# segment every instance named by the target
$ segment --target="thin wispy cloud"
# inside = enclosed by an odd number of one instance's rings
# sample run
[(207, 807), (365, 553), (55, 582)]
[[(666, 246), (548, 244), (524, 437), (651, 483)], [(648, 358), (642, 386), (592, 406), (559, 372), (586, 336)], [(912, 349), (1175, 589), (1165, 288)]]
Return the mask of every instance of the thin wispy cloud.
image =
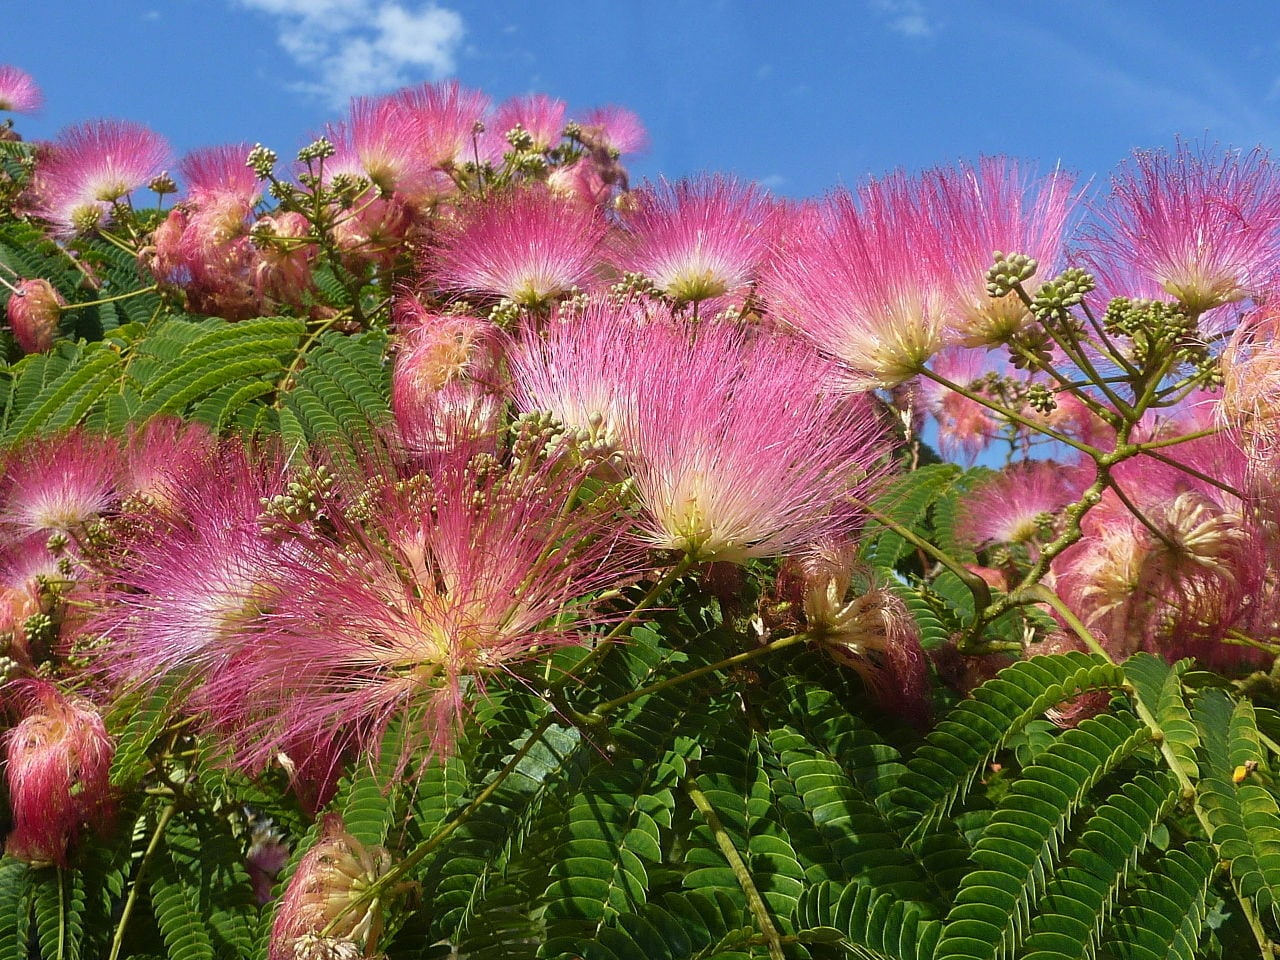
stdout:
[(934, 36), (937, 26), (930, 18), (924, 4), (917, 0), (871, 0), (870, 6), (884, 21), (886, 26), (892, 31), (910, 39), (922, 39)]
[(413, 3), (394, 0), (235, 0), (239, 5), (271, 15), (277, 22), (277, 39), (283, 51), (306, 73), (293, 87), (322, 97), (334, 106), (344, 106), (349, 97), (384, 92), (416, 81), (438, 79), (453, 72), (465, 29), (463, 19), (456, 11), (430, 3)]

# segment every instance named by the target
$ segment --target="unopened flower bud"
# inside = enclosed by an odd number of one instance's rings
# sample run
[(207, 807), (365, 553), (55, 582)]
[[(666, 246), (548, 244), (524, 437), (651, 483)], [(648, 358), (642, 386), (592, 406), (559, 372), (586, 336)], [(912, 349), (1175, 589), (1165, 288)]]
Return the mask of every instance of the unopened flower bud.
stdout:
[(8, 303), (7, 317), (19, 346), (27, 353), (46, 353), (52, 346), (58, 326), (58, 319), (66, 301), (46, 279), (37, 278), (20, 281)]
[(68, 848), (85, 822), (98, 822), (108, 808), (109, 773), (114, 747), (101, 716), (87, 701), (67, 698), (47, 681), (29, 681), (24, 685), (33, 702), (25, 718), (6, 735), (6, 773), (15, 827), (6, 841), (5, 854), (37, 866), (66, 864)]
[(282, 900), (272, 931), (269, 960), (338, 956), (357, 958), (369, 956), (382, 930), (382, 902), (375, 898), (356, 906), (357, 897), (390, 868), (391, 858), (387, 850), (379, 846), (367, 847), (345, 831), (341, 818), (331, 814), (324, 821), (320, 838), (302, 858)]

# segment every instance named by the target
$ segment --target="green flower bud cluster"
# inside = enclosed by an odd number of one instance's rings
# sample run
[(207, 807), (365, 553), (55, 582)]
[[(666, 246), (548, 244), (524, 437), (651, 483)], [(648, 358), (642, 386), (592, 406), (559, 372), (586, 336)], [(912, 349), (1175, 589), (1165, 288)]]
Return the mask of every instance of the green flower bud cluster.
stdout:
[(1022, 283), (1034, 275), (1038, 267), (1038, 260), (1023, 254), (1006, 254), (1000, 251), (993, 252), (994, 264), (985, 274), (987, 294), (993, 299), (1006, 296)]
[(1032, 300), (1031, 308), (1033, 315), (1043, 323), (1056, 320), (1065, 321), (1070, 317), (1070, 310), (1083, 302), (1085, 295), (1095, 289), (1096, 282), (1092, 275), (1079, 268), (1068, 268), (1057, 277), (1043, 283)]
[(297, 156), (299, 162), (310, 164), (315, 161), (332, 157), (336, 152), (336, 148), (332, 142), (326, 138), (321, 137), (299, 150)]
[(284, 492), (262, 500), (263, 511), (260, 521), (265, 533), (275, 532), (286, 526), (317, 519), (323, 514), (324, 506), (334, 485), (334, 478), (324, 465), (313, 468), (303, 468), (296, 478), (288, 483)]
[(248, 154), (246, 165), (252, 169), (259, 179), (265, 179), (271, 176), (279, 156), (273, 151), (259, 143)]
[(1037, 412), (1047, 415), (1057, 409), (1058, 404), (1054, 393), (1047, 385), (1040, 383), (1033, 383), (1026, 389), (1026, 404)]

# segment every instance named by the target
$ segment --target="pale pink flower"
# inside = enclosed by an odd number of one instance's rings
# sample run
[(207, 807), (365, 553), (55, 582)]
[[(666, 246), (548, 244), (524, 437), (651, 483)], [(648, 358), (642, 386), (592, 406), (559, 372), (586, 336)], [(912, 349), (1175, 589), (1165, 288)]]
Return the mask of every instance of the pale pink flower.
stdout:
[[(1000, 433), (1004, 424), (989, 408), (923, 375), (916, 382), (919, 402), (937, 423), (939, 450), (945, 457), (964, 456), (971, 463)], [(975, 350), (952, 347), (937, 354), (930, 363), (930, 370), (956, 385), (968, 388), (990, 371), (989, 356)]]
[(4, 646), (4, 654), (32, 670), (47, 651), (33, 650), (27, 634), (27, 621), (32, 616), (46, 611), (41, 581), (64, 582), (69, 578), (48, 546), (48, 536), (36, 534), (23, 539), (5, 544), (0, 550), (0, 634), (8, 634), (11, 639)]
[(8, 65), (0, 65), (0, 110), (21, 113), (32, 113), (38, 111), (43, 104), (43, 95), (30, 75), (14, 66)]
[(406, 238), (413, 225), (413, 212), (403, 198), (393, 195), (388, 197), (363, 198), (354, 210), (345, 212), (334, 225), (332, 232), (334, 244), (343, 254), (349, 268), (358, 273), (366, 266), (372, 265), (384, 270), (390, 269), (402, 255)]
[(599, 266), (606, 223), (598, 211), (558, 199), (542, 188), (519, 188), (486, 200), (476, 200), (460, 210), (456, 221), (443, 227), (438, 247), (423, 265), (445, 290), (506, 298), (524, 307), (541, 307), (573, 288), (588, 284), (594, 277)]
[(1280, 448), (1280, 311), (1270, 306), (1257, 310), (1242, 320), (1228, 341), (1221, 358), (1223, 389), (1220, 403), (1215, 407), (1219, 420), (1239, 438), (1244, 448), (1261, 462), (1270, 465)]
[(1172, 155), (1164, 151), (1139, 151), (1112, 176), (1111, 194), (1097, 212), (1098, 221), (1087, 256), (1101, 265), (1113, 260), (1154, 281), (1195, 314), (1247, 297), (1262, 296), (1273, 288), (1280, 263), (1280, 176), (1269, 156), (1261, 150), (1221, 153), (1180, 142)]
[(210, 428), (200, 423), (186, 422), (175, 416), (156, 416), (144, 424), (130, 428), (125, 447), (125, 464), (121, 484), (122, 495), (144, 498), (148, 503), (162, 508), (178, 505), (181, 499), (180, 488), (199, 472), (204, 462), (215, 454), (216, 440)]
[(203, 700), (237, 746), (239, 762), (252, 766), (270, 761), (283, 744), (341, 738), (374, 752), (388, 723), (395, 717), (408, 717), (403, 760), (418, 746), (447, 751), (471, 702), (493, 677), (556, 646), (578, 642), (578, 631), (604, 618), (585, 598), (633, 569), (628, 552), (618, 549), (617, 534), (587, 511), (565, 509), (566, 499), (583, 480), (582, 471), (555, 454), (514, 474), (494, 467), (492, 458), (471, 461), (465, 451), (444, 451), (430, 473), (369, 485), (356, 520), (351, 512), (334, 514), (335, 542), (308, 541), (297, 554), (277, 557), (283, 576), (274, 610), (241, 658), (228, 664), (205, 686)]
[(362, 892), (391, 867), (391, 854), (381, 846), (367, 846), (347, 832), (340, 816), (328, 813), (322, 820), (320, 836), (299, 862), (276, 912), (271, 935), (269, 960), (319, 960), (323, 958), (355, 958), (373, 955), (383, 928), (384, 901), (376, 899), (359, 908), (354, 905)]
[(366, 177), (384, 196), (396, 191), (407, 197), (417, 196), (429, 185), (432, 162), (422, 149), (422, 128), (417, 116), (394, 96), (375, 98), (359, 97), (352, 100), (349, 117), (345, 123), (332, 124), (326, 134), (336, 148), (336, 154), (324, 162), (326, 179), (341, 172)]
[(108, 774), (115, 747), (100, 715), (89, 702), (64, 696), (53, 684), (42, 680), (20, 681), (20, 691), (30, 702), (23, 720), (6, 733), (6, 774), (14, 825), (5, 845), (5, 854), (37, 866), (66, 866), (68, 849), (86, 823), (99, 825), (110, 808)]
[(126, 121), (100, 119), (68, 128), (50, 145), (38, 162), (33, 181), (35, 197), (34, 212), (52, 223), (60, 234), (69, 235), (91, 229), (110, 216), (113, 204), (159, 175), (170, 158), (169, 147), (161, 137), (142, 125)]
[(27, 440), (10, 450), (4, 461), (3, 478), (0, 483), (0, 526), (11, 536), (21, 538), (38, 532), (67, 534), (77, 532), (87, 523), (113, 508), (118, 502), (117, 486), (121, 468), (119, 449), (114, 441), (94, 436), (79, 428), (61, 434)]
[(41, 278), (19, 280), (7, 304), (6, 315), (15, 338), (24, 353), (43, 353), (51, 349), (58, 330), (59, 317), (67, 302), (50, 282)]
[(482, 92), (468, 89), (451, 80), (437, 83), (430, 83), (403, 90), (393, 96), (415, 119), (419, 125), (421, 150), (425, 161), (433, 167), (450, 168), (472, 162), (483, 163), (495, 159), (487, 154), (481, 155), (478, 141), (490, 104), (489, 98)]
[(852, 505), (873, 494), (890, 446), (869, 400), (841, 392), (835, 369), (798, 338), (764, 335), (753, 338), (742, 328), (718, 325), (658, 328), (628, 372), (636, 400), (624, 412), (620, 432), (641, 513), (638, 523), (643, 540), (653, 547), (685, 553), (697, 561), (736, 561), (789, 554), (815, 541), (848, 535), (861, 517)]
[(992, 544), (1031, 544), (1044, 539), (1064, 507), (1075, 500), (1084, 489), (1083, 475), (1052, 461), (1039, 460), (1020, 462), (979, 483), (963, 497), (956, 529), (957, 535), (977, 548)]
[(774, 236), (775, 204), (755, 187), (717, 176), (673, 183), (663, 182), (635, 191), (622, 218), (623, 231), (615, 237), (613, 261), (621, 271), (643, 274), (666, 295), (678, 302), (704, 301), (740, 289), (753, 280)]
[(857, 198), (844, 191), (836, 194), (820, 207), (802, 208), (792, 213), (792, 222), (762, 279), (762, 291), (774, 314), (847, 368), (852, 385), (861, 388), (892, 387), (912, 378), (943, 345), (943, 334), (954, 308), (946, 294), (948, 270), (936, 230), (931, 224), (921, 184), (899, 173), (878, 181), (873, 180), (858, 191)]
[(992, 265), (994, 251), (1029, 255), (1038, 261), (1037, 275), (1025, 284), (1033, 295), (1041, 280), (1055, 275), (1061, 265), (1064, 234), (1076, 201), (1072, 177), (1058, 170), (1038, 179), (1015, 160), (1003, 157), (983, 157), (976, 166), (962, 163), (952, 168), (939, 168), (924, 175), (930, 191), (929, 201), (950, 268), (950, 294), (955, 300), (956, 312), (949, 327), (952, 336), (967, 347), (1003, 343), (1029, 320), (1030, 314), (1015, 293), (993, 299), (987, 295), (985, 275)]
[(304, 296), (312, 287), (311, 264), (318, 252), (317, 244), (307, 241), (312, 234), (310, 221), (298, 211), (286, 211), (281, 213), (258, 217), (251, 235), (260, 255), (254, 269), (254, 287), (260, 297), (267, 298), (297, 306), (302, 306)]
[(233, 197), (251, 205), (261, 200), (261, 186), (256, 175), (246, 162), (252, 147), (244, 142), (199, 149), (188, 154), (179, 163), (180, 175), (187, 185), (190, 200), (202, 204), (218, 198)]
[(636, 114), (623, 107), (610, 105), (590, 110), (579, 123), (581, 139), (590, 146), (602, 149), (616, 157), (641, 151), (648, 147), (648, 136), (642, 122)]
[(437, 450), (452, 443), (466, 443), (494, 450), (505, 409), (505, 379), (501, 367), (506, 337), (493, 322), (460, 315), (429, 315), (415, 301), (406, 297), (400, 309), (402, 320), (408, 312), (415, 322), (404, 329), (392, 375), (391, 404), (401, 436), (415, 450)]
[(566, 104), (562, 101), (541, 93), (513, 98), (500, 104), (486, 123), (486, 138), (491, 140), (488, 150), (499, 156), (512, 150), (507, 135), (517, 127), (530, 136), (534, 152), (546, 152), (558, 144), (564, 132)]

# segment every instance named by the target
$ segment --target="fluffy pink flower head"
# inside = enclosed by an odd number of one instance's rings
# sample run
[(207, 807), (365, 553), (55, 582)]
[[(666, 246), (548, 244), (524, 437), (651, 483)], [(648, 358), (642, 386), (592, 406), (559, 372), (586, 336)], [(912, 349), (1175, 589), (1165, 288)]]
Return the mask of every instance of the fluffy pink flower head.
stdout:
[(419, 125), (421, 150), (424, 160), (432, 167), (447, 168), (471, 162), (486, 162), (492, 158), (479, 152), (477, 141), (490, 105), (489, 98), (482, 92), (465, 88), (453, 80), (437, 83), (431, 83), (403, 90), (393, 96), (411, 114)]
[(1088, 257), (1097, 262), (1117, 261), (1152, 279), (1195, 314), (1250, 296), (1258, 296), (1273, 288), (1280, 263), (1280, 172), (1260, 148), (1248, 153), (1228, 152), (1216, 156), (1209, 150), (1179, 143), (1172, 155), (1164, 151), (1139, 151), (1113, 175), (1111, 195), (1100, 210)]
[(67, 575), (60, 567), (58, 560), (48, 548), (46, 535), (36, 535), (5, 545), (0, 551), (0, 647), (6, 656), (13, 658), (32, 670), (44, 651), (33, 651), (27, 633), (27, 621), (31, 616), (46, 612), (41, 580), (65, 581)]
[(625, 108), (611, 105), (594, 109), (588, 112), (579, 124), (580, 136), (587, 145), (603, 150), (615, 157), (644, 150), (648, 145), (648, 136), (642, 122), (636, 114)]
[(757, 268), (767, 253), (775, 220), (773, 203), (753, 186), (716, 176), (672, 183), (664, 182), (634, 192), (616, 243), (615, 263), (621, 271), (644, 274), (666, 295), (678, 302), (696, 302), (719, 296), (742, 287), (754, 279)]
[(563, 101), (540, 94), (512, 98), (499, 105), (486, 125), (486, 137), (493, 139), (490, 150), (499, 157), (515, 147), (507, 137), (518, 127), (528, 136), (531, 148), (538, 152), (546, 152), (559, 143), (564, 132), (566, 106)]
[(142, 498), (150, 504), (161, 507), (178, 506), (181, 502), (180, 488), (199, 472), (203, 463), (216, 452), (216, 440), (208, 427), (199, 423), (188, 423), (174, 416), (159, 416), (130, 431), (125, 449), (125, 468), (121, 486), (121, 494)]
[(484, 455), (473, 459), (455, 448), (441, 454), (431, 473), (373, 485), (355, 501), (361, 509), (332, 518), (338, 532), (332, 545), (315, 540), (299, 556), (279, 558), (284, 577), (278, 605), (243, 659), (230, 664), (205, 688), (206, 703), (239, 745), (239, 761), (250, 766), (269, 761), (282, 744), (350, 737), (364, 750), (376, 750), (387, 724), (397, 716), (408, 718), (406, 752), (424, 743), (432, 750), (448, 750), (471, 698), (481, 693), (489, 679), (556, 646), (577, 642), (577, 630), (605, 618), (584, 599), (632, 569), (629, 552), (619, 549), (617, 532), (587, 512), (564, 510), (566, 499), (584, 476), (555, 451), (539, 464), (532, 453), (519, 470), (510, 471)]
[(0, 65), (0, 110), (21, 113), (32, 113), (40, 109), (43, 104), (43, 97), (33, 78), (25, 72), (11, 65)]
[(0, 525), (13, 536), (22, 537), (35, 533), (71, 533), (117, 504), (117, 486), (121, 467), (119, 450), (115, 442), (75, 429), (59, 435), (29, 440), (9, 451), (4, 463), (3, 479), (0, 484)]
[(276, 913), (271, 936), (269, 960), (302, 960), (372, 956), (383, 928), (383, 902), (377, 899), (360, 908), (354, 908), (355, 899), (390, 868), (392, 861), (390, 853), (382, 846), (366, 846), (346, 831), (342, 819), (336, 814), (328, 814), (323, 818), (320, 836), (299, 862)]
[(5, 843), (5, 854), (37, 866), (66, 865), (69, 845), (76, 839), (83, 824), (101, 821), (109, 807), (108, 773), (115, 747), (98, 712), (86, 701), (65, 697), (51, 682), (31, 680), (22, 682), (21, 692), (31, 701), (23, 721), (6, 733), (6, 774), (15, 827)]
[(894, 386), (912, 378), (942, 346), (950, 305), (945, 292), (946, 273), (936, 230), (931, 226), (921, 186), (900, 173), (879, 181), (872, 181), (859, 191), (857, 201), (845, 191), (835, 195), (822, 208), (799, 209), (765, 275), (761, 291), (777, 316), (847, 368), (853, 385), (864, 389)]
[(311, 263), (318, 251), (316, 244), (304, 241), (311, 236), (311, 225), (304, 215), (295, 211), (286, 211), (278, 214), (261, 216), (255, 223), (252, 233), (253, 240), (260, 254), (254, 270), (254, 286), (259, 296), (298, 306), (302, 304), (304, 295), (312, 288)]
[(123, 544), (112, 574), (115, 585), (106, 590), (94, 630), (110, 639), (99, 651), (99, 663), (109, 674), (123, 680), (152, 680), (177, 669), (195, 680), (231, 660), (251, 638), (261, 613), (278, 595), (276, 568), (282, 552), (279, 544), (264, 530), (260, 520), (266, 501), (281, 493), (284, 485), (280, 469), (268, 456), (266, 465), (254, 465), (242, 447), (230, 444), (216, 455), (196, 459), (171, 490), (154, 527), (142, 529), (136, 540)]
[(336, 154), (324, 163), (327, 176), (343, 173), (366, 177), (384, 196), (396, 191), (408, 196), (415, 196), (423, 190), (429, 178), (432, 165), (421, 149), (421, 125), (414, 114), (394, 97), (367, 98), (359, 97), (352, 100), (347, 123), (331, 125), (326, 134), (336, 147)]
[(1280, 310), (1266, 305), (1242, 320), (1230, 338), (1221, 357), (1223, 388), (1220, 404), (1215, 408), (1221, 421), (1239, 438), (1243, 447), (1261, 462), (1270, 462), (1280, 449)]
[(25, 353), (43, 353), (51, 349), (58, 329), (58, 321), (66, 302), (59, 292), (46, 279), (37, 278), (19, 281), (7, 304), (6, 315), (15, 338)]
[(641, 378), (628, 372), (632, 366), (656, 355), (648, 345), (657, 342), (659, 351), (670, 341), (669, 318), (646, 325), (635, 312), (595, 299), (583, 309), (554, 320), (540, 333), (526, 328), (509, 356), (515, 406), (524, 413), (546, 412), (571, 431), (613, 450), (621, 443), (619, 432), (623, 420), (634, 413), (635, 395), (634, 383)]
[(111, 205), (161, 173), (170, 156), (169, 146), (159, 135), (140, 124), (115, 120), (99, 120), (71, 127), (61, 133), (38, 163), (33, 183), (36, 198), (35, 212), (52, 223), (61, 234), (69, 235), (91, 229), (111, 214)]
[[(985, 274), (992, 264), (994, 251), (1025, 254), (1039, 261), (1038, 278), (1053, 276), (1061, 262), (1064, 233), (1075, 202), (1072, 178), (1058, 170), (1039, 180), (1016, 161), (1002, 157), (983, 157), (976, 166), (964, 164), (932, 171), (925, 176), (931, 192), (930, 202), (947, 258), (956, 312), (949, 327), (956, 341), (970, 347), (1002, 343), (1023, 327), (1030, 314), (1015, 293), (994, 300), (986, 293)], [(1029, 280), (1032, 292), (1038, 284)]]
[(261, 187), (256, 175), (246, 162), (252, 147), (244, 142), (199, 149), (188, 154), (179, 162), (179, 173), (187, 185), (189, 199), (199, 205), (221, 197), (233, 197), (251, 205), (261, 199)]
[(653, 547), (684, 553), (696, 560), (737, 562), (791, 553), (813, 542), (847, 536), (860, 517), (850, 502), (872, 495), (890, 445), (868, 399), (841, 393), (834, 368), (800, 340), (782, 336), (750, 337), (741, 327), (710, 326), (668, 328), (665, 336), (653, 336), (630, 369), (636, 401), (625, 411), (621, 434), (642, 515), (639, 522), (642, 539)]
[(415, 323), (404, 332), (392, 376), (391, 406), (403, 438), (415, 449), (435, 449), (453, 442), (472, 442), (494, 449), (505, 404), (505, 381), (501, 367), (505, 334), (492, 322), (462, 315), (428, 316), (414, 299), (399, 312), (415, 314)]
[(541, 307), (571, 289), (589, 283), (598, 267), (607, 224), (597, 210), (560, 200), (542, 188), (519, 188), (483, 201), (475, 201), (460, 209), (457, 220), (443, 229), (438, 248), (424, 267), (447, 290), (505, 298), (525, 307)]
[(1044, 519), (1057, 517), (1063, 508), (1077, 497), (1082, 486), (1074, 473), (1051, 461), (1027, 461), (1019, 463), (980, 483), (964, 497), (956, 532), (975, 547), (991, 544), (1028, 544), (1044, 537)]

